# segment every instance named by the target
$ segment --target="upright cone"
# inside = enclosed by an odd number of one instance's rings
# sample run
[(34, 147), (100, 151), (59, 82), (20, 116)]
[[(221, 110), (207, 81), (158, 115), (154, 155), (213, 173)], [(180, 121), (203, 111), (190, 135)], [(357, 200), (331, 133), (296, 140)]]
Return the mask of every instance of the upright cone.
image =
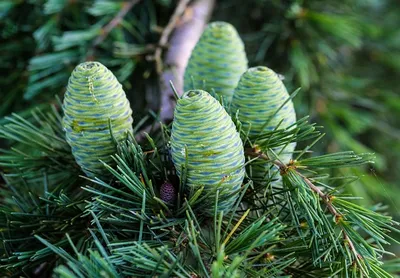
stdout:
[(229, 116), (219, 102), (206, 92), (201, 90), (192, 90), (183, 94), (182, 98), (178, 100), (175, 110), (171, 136), (172, 157), (176, 170), (180, 176), (181, 166), (185, 165), (186, 157), (186, 149), (188, 158), (187, 165), (187, 185), (195, 190), (204, 185), (204, 194), (210, 193), (208, 200), (205, 204), (209, 204), (204, 209), (205, 214), (213, 214), (215, 209), (212, 204), (215, 202), (217, 186), (220, 192), (217, 211), (228, 211), (232, 206), (238, 197), (238, 191), (242, 183), (245, 174), (244, 165), (245, 160), (242, 142), (234, 124)]
[(205, 89), (210, 92), (213, 89), (219, 95), (223, 96), (230, 103), (232, 96), (235, 87), (236, 87), (241, 75), (246, 71), (248, 63), (243, 43), (236, 30), (231, 24), (224, 22), (214, 22), (208, 24), (191, 54), (184, 76), (184, 87), (185, 91), (192, 89)]
[(110, 156), (116, 153), (116, 146), (114, 140), (118, 141), (126, 138), (128, 132), (132, 134), (132, 113), (129, 102), (126, 97), (121, 85), (110, 71), (100, 63), (96, 62), (86, 62), (77, 66), (72, 73), (68, 85), (67, 90), (65, 94), (63, 106), (64, 111), (63, 124), (66, 134), (66, 139), (71, 148), (76, 161), (88, 177), (100, 176), (104, 176), (107, 172), (101, 161), (113, 166), (113, 160)]
[[(286, 103), (266, 126), (266, 121), (282, 106), (289, 97), (287, 90), (282, 82), (274, 71), (266, 67), (259, 66), (247, 70), (242, 76), (234, 93), (231, 105), (232, 112), (239, 110), (239, 117), (245, 130), (250, 128), (249, 136), (254, 139), (262, 132), (274, 130), (281, 121), (279, 128), (285, 128), (296, 122), (296, 114), (291, 100)], [(288, 163), (291, 158), (296, 145), (295, 143), (291, 143), (284, 149), (279, 157), (284, 163)], [(259, 167), (254, 167), (257, 173), (253, 173), (253, 176), (264, 176), (270, 165), (262, 165), (266, 163), (258, 160), (254, 165), (261, 164), (261, 171)], [(280, 152), (282, 149), (275, 149), (276, 152)]]

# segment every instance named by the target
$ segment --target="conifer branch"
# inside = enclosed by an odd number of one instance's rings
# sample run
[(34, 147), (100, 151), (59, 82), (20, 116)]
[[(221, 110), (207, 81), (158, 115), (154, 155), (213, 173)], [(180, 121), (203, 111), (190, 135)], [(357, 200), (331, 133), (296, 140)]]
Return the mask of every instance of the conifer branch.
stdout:
[(164, 70), (160, 78), (161, 101), (160, 108), (160, 118), (163, 123), (170, 121), (173, 117), (173, 113), (175, 104), (174, 92), (170, 86), (170, 82), (172, 81), (176, 87), (177, 92), (182, 95), (183, 91), (183, 75), (192, 50), (197, 42), (213, 10), (214, 6), (215, 0), (197, 0), (194, 3), (187, 7), (188, 18), (181, 22), (175, 29), (169, 40), (169, 47), (166, 53), (164, 64), (168, 69)]
[[(250, 156), (259, 158), (270, 162), (278, 167), (281, 173), (281, 175), (285, 174), (286, 170), (290, 168), (295, 170), (296, 174), (298, 174), (310, 188), (314, 192), (319, 196), (326, 206), (331, 214), (335, 217), (335, 222), (338, 223), (343, 216), (336, 209), (331, 202), (331, 199), (335, 197), (329, 196), (311, 182), (311, 180), (299, 172), (293, 164), (292, 160), (287, 166), (278, 160), (273, 160), (269, 158), (266, 154), (258, 150), (253, 148), (254, 149), (247, 149), (246, 154)], [(352, 241), (348, 235), (345, 229), (340, 225), (339, 225), (342, 232), (344, 240), (347, 242), (351, 250), (355, 256), (355, 258), (363, 258), (357, 251)]]
[[(363, 154), (356, 155), (353, 151), (305, 157), (322, 137), (317, 127), (306, 119), (290, 119), (294, 111), (281, 114), (285, 105), (264, 101), (268, 106), (258, 110), (253, 104), (260, 98), (252, 97), (243, 102), (249, 108), (234, 111), (213, 86), (209, 88), (232, 117), (243, 146), (250, 146), (238, 168), (248, 173), (235, 187), (224, 189), (224, 183), (236, 180), (229, 146), (203, 152), (203, 157), (193, 159), (195, 151), (220, 146), (221, 131), (204, 144), (204, 137), (217, 129), (207, 124), (202, 128), (196, 123), (174, 135), (168, 124), (172, 118), (188, 120), (190, 114), (173, 116), (176, 101), (185, 90), (182, 78), (189, 56), (213, 9), (215, 0), (142, 1), (138, 0), (40, 1), (6, 1), (0, 15), (2, 50), (1, 64), (6, 73), (0, 84), (7, 93), (0, 107), (0, 115), (19, 113), (0, 120), (0, 140), (6, 139), (7, 149), (0, 149), (0, 273), (6, 276), (49, 277), (53, 274), (64, 278), (93, 277), (283, 277), (390, 277), (400, 270), (399, 260), (387, 261), (386, 255), (392, 255), (385, 245), (398, 242), (397, 224), (381, 205), (372, 206), (366, 199), (361, 206), (353, 201), (361, 198), (349, 194), (348, 184), (354, 182), (364, 169), (353, 169), (356, 177), (342, 176), (327, 176), (332, 169), (366, 165), (373, 156), (369, 152), (378, 151), (377, 169), (382, 175), (391, 161), (383, 156), (391, 141), (384, 140), (383, 147), (353, 139), (368, 130), (383, 132), (394, 138), (399, 134), (393, 125), (398, 107), (391, 105), (390, 113), (385, 113), (384, 105), (393, 103), (395, 95), (386, 91), (394, 87), (389, 77), (400, 68), (393, 59), (387, 59), (386, 50), (398, 51), (398, 45), (378, 34), (388, 34), (382, 26), (391, 25), (391, 33), (398, 29), (398, 19), (389, 15), (372, 29), (361, 26), (365, 10), (375, 7), (370, 5), (356, 9), (357, 18), (352, 18), (348, 5), (339, 5), (331, 0), (319, 6), (318, 1), (284, 1), (220, 1), (216, 7), (216, 19), (227, 19), (243, 35), (250, 64), (267, 64), (285, 74), (289, 91), (301, 85), (307, 92), (298, 103), (301, 114), (316, 103), (318, 122), (331, 129), (326, 142), (334, 142)], [(78, 110), (71, 124), (63, 122), (59, 107), (21, 112), (29, 103), (20, 103), (19, 99), (47, 101), (53, 96), (45, 92), (62, 92), (74, 64), (84, 59), (93, 59), (93, 54), (113, 70), (128, 96), (133, 96), (133, 111), (141, 115), (145, 107), (158, 112), (157, 116), (141, 118), (134, 128), (135, 135), (146, 123), (152, 126), (139, 145), (132, 136), (115, 147), (117, 130), (112, 124), (112, 160), (103, 159), (99, 166), (107, 175), (84, 179), (75, 148), (68, 143), (66, 131), (71, 127), (79, 132), (80, 116), (93, 111), (93, 106)], [(222, 73), (232, 75), (235, 63), (214, 63), (225, 54), (206, 50), (203, 61), (210, 62), (212, 71), (221, 66)], [(79, 146), (83, 154), (95, 158), (105, 147), (99, 147), (100, 138), (96, 136)], [(381, 71), (362, 72), (359, 59), (372, 54)], [(182, 145), (176, 148), (177, 138), (190, 138), (199, 148)], [(379, 188), (371, 177), (363, 189), (379, 193)], [(225, 162), (229, 162), (227, 170), (214, 176), (214, 170)], [(294, 144), (307, 141), (306, 149), (294, 151)], [(384, 93), (365, 96), (362, 92), (372, 88)], [(388, 11), (390, 1), (383, 0), (382, 9), (376, 15)], [(93, 117), (83, 117), (88, 122), (97, 122), (103, 111)], [(226, 43), (220, 47), (213, 43), (214, 48), (225, 50), (236, 43)], [(246, 125), (247, 111), (257, 120)], [(153, 65), (141, 58), (153, 53)], [(328, 146), (323, 144), (314, 152), (325, 153)], [(197, 166), (206, 172), (193, 178)], [(228, 206), (223, 204), (233, 196), (238, 199)], [(349, 55), (355, 59), (344, 63), (337, 63)], [(176, 163), (174, 154), (183, 153), (182, 160)], [(244, 87), (257, 90), (257, 81)], [(87, 138), (87, 132), (77, 133), (77, 138)], [(213, 74), (198, 87), (205, 88)], [(323, 83), (324, 95), (311, 93), (321, 89)], [(160, 31), (155, 29), (161, 22), (166, 27)], [(362, 53), (353, 51), (357, 46), (362, 46)], [(137, 94), (145, 89), (152, 95)], [(393, 187), (388, 195), (397, 196)], [(168, 85), (172, 80), (177, 90)], [(258, 117), (272, 112), (268, 118)], [(119, 109), (113, 106), (107, 112)], [(212, 167), (203, 167), (212, 161)], [(141, 100), (146, 97), (147, 107)]]
[(254, 158), (259, 158), (270, 162), (278, 167), (280, 171), (284, 171), (287, 167), (287, 166), (278, 160), (271, 160), (266, 154), (261, 152), (254, 149), (247, 149), (245, 153), (245, 154)]
[(163, 70), (163, 64), (161, 54), (162, 56), (162, 47), (165, 47), (168, 41), (170, 35), (177, 25), (181, 16), (183, 15), (190, 0), (180, 0), (176, 8), (167, 25), (163, 30), (159, 41), (158, 46), (155, 51), (154, 56), (155, 61), (156, 65), (156, 70), (158, 74), (161, 74)]
[(311, 182), (310, 179), (309, 179), (298, 171), (296, 169), (296, 172), (299, 176), (303, 178), (303, 179), (310, 188), (313, 191), (318, 194), (325, 204), (333, 216), (335, 216), (336, 220), (343, 216), (339, 213), (337, 211), (330, 201), (330, 198), (332, 198), (332, 196), (330, 197), (323, 193), (321, 189), (320, 189)]
[(123, 19), (130, 10), (137, 4), (142, 0), (130, 0), (130, 1), (123, 3), (121, 9), (113, 19), (101, 29), (101, 33), (93, 42), (90, 50), (88, 51), (87, 60), (91, 60), (95, 48), (103, 42), (108, 36), (111, 31), (120, 24)]
[[(296, 172), (299, 176), (303, 178), (303, 179), (310, 188), (313, 191), (318, 194), (330, 212), (335, 218), (335, 223), (339, 223), (341, 218), (343, 217), (336, 209), (332, 204), (330, 199), (335, 197), (333, 196), (327, 196), (329, 195), (323, 193), (321, 189), (320, 189), (316, 186), (305, 176), (298, 171), (296, 169)], [(342, 226), (343, 225), (339, 225), (340, 228), (343, 234), (343, 238), (349, 245), (350, 249), (353, 253), (355, 256), (355, 258), (361, 258), (361, 257), (357, 251), (352, 241), (349, 237), (346, 231)]]
[[(173, 113), (175, 105), (175, 95), (181, 95), (183, 92), (183, 76), (190, 54), (202, 32), (214, 8), (215, 0), (198, 0), (188, 6), (186, 1), (181, 1), (178, 5), (166, 28), (165, 28), (161, 37), (165, 37), (160, 39), (158, 50), (153, 58), (156, 62), (157, 71), (160, 75), (160, 95), (161, 99), (160, 110), (160, 122), (156, 122), (153, 126), (146, 127), (136, 134), (136, 140), (142, 142), (145, 138), (145, 134), (160, 129), (162, 123), (168, 123), (173, 117)], [(162, 49), (169, 39), (168, 48), (166, 52), (164, 62), (161, 60)], [(177, 89), (171, 87), (172, 82)], [(185, 9), (181, 11), (183, 6)]]

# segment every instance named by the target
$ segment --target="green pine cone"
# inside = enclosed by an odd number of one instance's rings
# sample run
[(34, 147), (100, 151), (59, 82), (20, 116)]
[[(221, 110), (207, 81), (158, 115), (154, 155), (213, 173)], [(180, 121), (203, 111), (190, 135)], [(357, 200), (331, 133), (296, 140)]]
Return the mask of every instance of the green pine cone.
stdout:
[[(63, 124), (66, 134), (66, 139), (71, 148), (76, 161), (88, 177), (107, 175), (104, 167), (101, 161), (113, 166), (113, 160), (110, 156), (116, 153), (116, 148), (113, 137), (118, 141), (122, 140), (126, 137), (128, 132), (132, 133), (132, 124), (133, 120), (131, 116), (132, 112), (129, 102), (121, 85), (115, 77), (112, 72), (100, 63), (96, 62), (86, 62), (77, 66), (72, 73), (68, 85), (67, 90), (65, 94), (63, 106), (64, 113)], [(110, 131), (110, 123), (112, 130), (112, 135)]]
[(224, 96), (228, 104), (231, 100), (234, 89), (237, 85), (241, 75), (248, 69), (248, 63), (243, 43), (236, 30), (231, 24), (224, 22), (214, 22), (208, 24), (191, 54), (184, 76), (184, 90), (197, 89), (205, 89), (208, 91), (214, 90), (218, 95)]
[[(184, 95), (178, 101), (175, 109), (171, 137), (171, 142), (172, 158), (176, 169), (179, 175), (182, 167), (180, 166), (185, 164), (185, 146), (187, 149), (188, 162), (187, 175), (187, 185), (195, 190), (204, 185), (203, 195), (211, 192), (207, 204), (213, 204), (215, 200), (216, 189), (217, 185), (220, 191), (217, 211), (228, 211), (237, 199), (239, 190), (243, 180), (245, 172), (244, 165), (244, 152), (242, 142), (234, 124), (228, 114), (216, 99), (206, 92), (201, 90), (191, 90), (183, 94)], [(207, 205), (204, 209), (205, 213), (210, 215), (214, 213), (215, 208), (211, 205)]]
[[(282, 122), (279, 128), (285, 128), (296, 122), (296, 115), (292, 101), (287, 102), (283, 108), (275, 115), (268, 125), (265, 125), (266, 121), (278, 110), (289, 97), (287, 90), (282, 82), (274, 71), (266, 67), (259, 66), (248, 69), (242, 76), (234, 93), (231, 105), (232, 112), (239, 110), (239, 118), (242, 123), (245, 130), (250, 128), (249, 138), (255, 138), (262, 132), (274, 130), (279, 123)], [(291, 143), (284, 149), (279, 157), (282, 162), (287, 163), (292, 157), (292, 153), (295, 149), (296, 143)], [(254, 166), (259, 166), (267, 169), (258, 171), (260, 168), (253, 167), (253, 175), (265, 175), (265, 171), (270, 167), (261, 161), (257, 161)], [(282, 150), (276, 148), (274, 151), (278, 153)]]

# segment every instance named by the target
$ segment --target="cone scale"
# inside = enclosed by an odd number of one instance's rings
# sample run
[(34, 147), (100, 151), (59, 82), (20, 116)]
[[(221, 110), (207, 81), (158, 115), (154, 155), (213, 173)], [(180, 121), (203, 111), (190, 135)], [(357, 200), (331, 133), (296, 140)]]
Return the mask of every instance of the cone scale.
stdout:
[[(229, 116), (219, 102), (206, 92), (201, 90), (192, 90), (183, 94), (182, 98), (178, 100), (174, 115), (175, 118), (172, 126), (171, 141), (171, 149), (173, 162), (178, 173), (180, 176), (181, 167), (186, 161), (186, 149), (188, 158), (187, 165), (187, 178), (186, 185), (195, 190), (204, 185), (203, 195), (210, 192), (210, 203), (214, 203), (217, 186), (219, 190), (219, 199), (217, 211), (228, 211), (237, 199), (238, 195), (237, 192), (240, 188), (245, 174), (244, 165), (245, 160), (242, 142), (234, 124)], [(208, 207), (203, 211), (210, 215), (214, 213), (214, 207)]]
[(132, 133), (132, 121), (130, 105), (123, 90), (121, 85), (112, 73), (104, 66), (97, 62), (86, 62), (77, 66), (72, 73), (69, 81), (63, 104), (64, 115), (63, 120), (63, 126), (66, 133), (66, 139), (71, 148), (76, 161), (86, 175), (90, 177), (99, 176), (104, 176), (107, 172), (104, 167), (102, 161), (112, 166), (114, 162), (110, 156), (116, 153), (116, 147), (114, 139), (118, 141), (122, 140), (127, 137), (127, 133)]

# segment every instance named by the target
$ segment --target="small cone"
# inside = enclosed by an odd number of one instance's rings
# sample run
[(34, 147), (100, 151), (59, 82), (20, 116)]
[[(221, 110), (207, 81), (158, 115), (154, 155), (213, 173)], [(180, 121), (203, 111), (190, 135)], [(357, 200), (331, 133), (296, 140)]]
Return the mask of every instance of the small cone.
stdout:
[(176, 199), (176, 195), (177, 193), (175, 188), (171, 183), (167, 182), (166, 182), (160, 186), (160, 196), (163, 201), (170, 204), (174, 203)]

